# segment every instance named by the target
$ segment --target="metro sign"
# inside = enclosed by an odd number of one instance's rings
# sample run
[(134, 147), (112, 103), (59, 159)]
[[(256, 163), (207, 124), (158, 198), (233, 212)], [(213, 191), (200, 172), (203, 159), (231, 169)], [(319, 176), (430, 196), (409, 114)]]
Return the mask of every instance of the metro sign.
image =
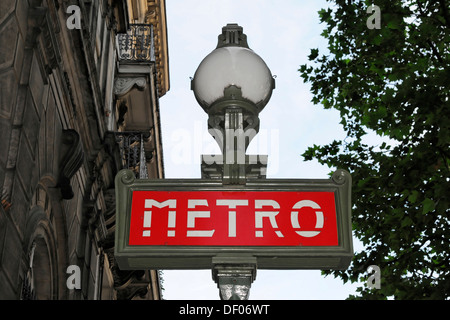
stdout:
[(338, 246), (338, 240), (334, 192), (307, 192), (209, 191), (133, 191), (130, 226), (129, 245), (159, 245), (198, 246), (203, 245), (226, 246)]
[(350, 212), (350, 192), (351, 178), (349, 174), (341, 170), (335, 173), (332, 179), (307, 180), (293, 179), (262, 179), (248, 180), (245, 186), (224, 186), (221, 181), (192, 179), (157, 180), (135, 179), (131, 171), (123, 170), (116, 176), (116, 238), (115, 255), (121, 269), (210, 269), (212, 258), (256, 258), (259, 269), (347, 269), (353, 255)]

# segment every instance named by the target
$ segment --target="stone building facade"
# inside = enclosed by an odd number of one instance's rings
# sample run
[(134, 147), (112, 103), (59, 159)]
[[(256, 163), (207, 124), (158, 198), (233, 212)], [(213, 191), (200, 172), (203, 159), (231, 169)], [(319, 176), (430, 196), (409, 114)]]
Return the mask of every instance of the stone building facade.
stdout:
[(133, 168), (138, 178), (164, 178), (164, 173), (158, 100), (169, 90), (167, 31), (164, 0), (1, 0), (0, 5), (0, 185), (1, 195), (0, 218), (0, 299), (161, 299), (160, 277), (158, 270), (124, 271), (119, 269), (114, 258), (115, 198), (114, 177), (121, 168)]

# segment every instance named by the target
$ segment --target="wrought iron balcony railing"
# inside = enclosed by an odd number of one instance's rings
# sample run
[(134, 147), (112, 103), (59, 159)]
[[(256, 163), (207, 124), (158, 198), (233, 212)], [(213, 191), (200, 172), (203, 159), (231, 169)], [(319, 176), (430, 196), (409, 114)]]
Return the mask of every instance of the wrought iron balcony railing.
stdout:
[(115, 132), (116, 143), (118, 143), (122, 162), (122, 169), (129, 169), (133, 171), (138, 179), (144, 179), (148, 178), (148, 173), (147, 169), (145, 152), (144, 147), (144, 133), (140, 132)]
[(149, 24), (130, 24), (130, 29), (125, 34), (118, 34), (116, 39), (118, 55), (119, 60), (123, 60), (141, 62), (155, 62), (155, 53), (154, 38), (153, 25)]

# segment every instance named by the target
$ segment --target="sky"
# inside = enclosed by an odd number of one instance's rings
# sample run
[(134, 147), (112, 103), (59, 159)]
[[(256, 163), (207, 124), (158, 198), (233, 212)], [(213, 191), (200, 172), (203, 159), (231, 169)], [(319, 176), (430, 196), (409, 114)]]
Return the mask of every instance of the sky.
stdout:
[[(269, 154), (267, 178), (326, 178), (331, 169), (314, 161), (304, 162), (301, 155), (310, 145), (317, 144), (323, 145), (346, 137), (340, 123), (338, 111), (326, 110), (321, 106), (312, 104), (309, 84), (304, 84), (298, 70), (300, 65), (306, 63), (311, 48), (326, 48), (326, 42), (320, 35), (324, 26), (319, 23), (318, 10), (328, 6), (326, 0), (166, 0), (169, 53), (170, 89), (160, 100), (160, 107), (163, 141), (165, 178), (200, 178), (200, 155), (221, 153), (216, 143), (207, 131), (207, 115), (197, 103), (190, 87), (190, 80), (200, 63), (217, 46), (217, 38), (226, 24), (237, 23), (244, 28), (250, 48), (262, 57), (276, 78), (276, 86), (271, 99), (260, 115), (260, 131), (249, 147), (247, 154)], [(355, 293), (356, 284), (343, 284), (342, 279), (322, 276), (320, 270), (258, 270), (256, 279), (250, 290), (250, 299), (279, 300), (342, 300)], [(163, 270), (163, 298), (167, 300), (219, 300), (219, 291), (211, 276), (211, 270), (189, 271)], [(361, 250), (361, 244), (354, 239), (355, 250)]]

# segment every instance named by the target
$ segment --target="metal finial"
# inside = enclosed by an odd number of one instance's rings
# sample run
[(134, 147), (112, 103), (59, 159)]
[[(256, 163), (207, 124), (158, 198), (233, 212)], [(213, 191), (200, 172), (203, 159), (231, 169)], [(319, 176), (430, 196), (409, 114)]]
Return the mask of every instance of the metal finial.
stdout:
[(222, 34), (218, 38), (218, 43), (217, 48), (225, 47), (230, 46), (238, 46), (242, 47), (249, 48), (247, 41), (247, 36), (243, 32), (243, 28), (237, 24), (228, 24), (222, 28)]

